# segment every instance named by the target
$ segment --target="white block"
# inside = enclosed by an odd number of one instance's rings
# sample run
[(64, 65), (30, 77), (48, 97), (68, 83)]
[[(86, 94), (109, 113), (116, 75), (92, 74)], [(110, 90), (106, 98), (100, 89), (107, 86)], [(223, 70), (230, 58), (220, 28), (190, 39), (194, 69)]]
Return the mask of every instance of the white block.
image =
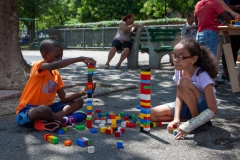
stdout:
[(101, 123), (99, 125), (100, 129), (101, 127), (105, 127), (105, 124)]
[(121, 122), (121, 127), (126, 127), (126, 122)]
[(149, 94), (140, 94), (140, 99), (145, 100), (151, 100), (151, 95)]
[(101, 121), (102, 124), (106, 124), (106, 121), (104, 120)]
[(107, 119), (107, 123), (112, 123), (112, 119)]
[(95, 123), (99, 124), (100, 122), (101, 124), (101, 120), (95, 120)]
[(94, 153), (95, 151), (95, 147), (93, 146), (89, 146), (88, 149), (88, 153)]

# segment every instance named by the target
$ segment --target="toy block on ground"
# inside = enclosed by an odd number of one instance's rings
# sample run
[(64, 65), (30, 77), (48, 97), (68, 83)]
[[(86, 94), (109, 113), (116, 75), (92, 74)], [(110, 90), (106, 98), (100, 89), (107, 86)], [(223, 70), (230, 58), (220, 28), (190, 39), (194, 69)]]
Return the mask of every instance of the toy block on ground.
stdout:
[(118, 147), (116, 148), (124, 148), (123, 141), (121, 140), (117, 140), (116, 146)]
[(48, 141), (50, 143), (54, 144), (58, 144), (58, 137), (55, 136), (50, 134), (44, 134), (44, 140)]
[(58, 132), (58, 134), (64, 134), (65, 133), (63, 129), (59, 129)]
[(82, 147), (88, 146), (91, 145), (91, 140), (85, 137), (81, 137), (83, 138), (77, 138), (76, 143), (78, 145)]
[(67, 131), (67, 127), (62, 127), (62, 131), (63, 129), (65, 133)]
[(88, 149), (88, 153), (94, 153), (95, 151), (95, 147), (93, 146), (89, 146)]
[(72, 145), (72, 141), (70, 140), (65, 140), (64, 143), (65, 146), (71, 146)]
[(121, 122), (121, 127), (126, 127), (126, 122)]
[(101, 111), (101, 109), (96, 109), (95, 111), (98, 113), (102, 112)]
[(124, 112), (120, 112), (120, 117), (124, 117), (125, 113)]
[(111, 127), (107, 127), (109, 128), (106, 128), (106, 132), (105, 133), (110, 135), (111, 134), (113, 133), (113, 129)]
[(75, 128), (77, 130), (85, 130), (85, 125), (76, 125)]
[(131, 128), (135, 128), (136, 127), (136, 123), (126, 123), (126, 127)]
[(93, 128), (91, 128), (90, 131), (90, 133), (95, 134), (97, 133), (97, 129)]
[(102, 133), (106, 133), (106, 131), (107, 127), (100, 127), (100, 132)]
[(176, 136), (178, 132), (178, 129), (174, 129), (173, 131), (173, 135)]
[(121, 131), (115, 131), (114, 135), (115, 137), (119, 137), (123, 135), (122, 134)]

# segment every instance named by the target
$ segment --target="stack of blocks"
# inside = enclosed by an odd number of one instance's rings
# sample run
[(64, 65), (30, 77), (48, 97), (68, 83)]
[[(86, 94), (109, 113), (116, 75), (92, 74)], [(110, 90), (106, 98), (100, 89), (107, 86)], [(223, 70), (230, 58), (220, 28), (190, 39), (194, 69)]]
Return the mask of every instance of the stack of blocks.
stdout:
[(76, 143), (78, 146), (82, 146), (83, 147), (92, 145), (91, 144), (91, 140), (85, 137), (81, 137), (83, 138), (77, 138)]
[(142, 68), (140, 74), (140, 80), (141, 78), (140, 86), (140, 115), (139, 113), (140, 119), (140, 131), (144, 133), (150, 133), (150, 109), (151, 101), (150, 97), (151, 91), (151, 73), (150, 68)]
[(58, 144), (58, 137), (55, 136), (50, 134), (44, 134), (44, 140), (48, 141), (50, 143), (54, 144)]
[(93, 92), (93, 76), (94, 66), (92, 64), (88, 64), (88, 75), (87, 90), (88, 88), (87, 102), (86, 113), (87, 111), (86, 126), (87, 128), (91, 128), (92, 126), (92, 116), (93, 102), (92, 104), (93, 100), (92, 96)]

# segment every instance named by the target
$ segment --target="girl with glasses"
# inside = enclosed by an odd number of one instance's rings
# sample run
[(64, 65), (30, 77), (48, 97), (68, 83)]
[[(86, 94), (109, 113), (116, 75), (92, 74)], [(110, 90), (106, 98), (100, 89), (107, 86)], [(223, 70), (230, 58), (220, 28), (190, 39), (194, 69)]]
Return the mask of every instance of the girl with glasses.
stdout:
[(178, 129), (177, 136), (176, 134), (175, 139), (184, 139), (187, 134), (191, 133), (195, 133), (202, 128), (207, 125), (211, 125), (210, 119), (214, 117), (217, 112), (217, 101), (215, 93), (216, 93), (213, 80), (217, 75), (217, 62), (215, 59), (213, 54), (205, 47), (200, 45), (194, 40), (190, 38), (186, 38), (181, 40), (175, 45), (172, 57), (174, 64), (175, 69), (175, 73), (173, 79), (177, 84), (176, 98), (175, 102), (169, 103), (152, 108), (150, 116), (152, 121), (170, 122), (167, 127), (168, 132), (171, 134), (176, 125)]

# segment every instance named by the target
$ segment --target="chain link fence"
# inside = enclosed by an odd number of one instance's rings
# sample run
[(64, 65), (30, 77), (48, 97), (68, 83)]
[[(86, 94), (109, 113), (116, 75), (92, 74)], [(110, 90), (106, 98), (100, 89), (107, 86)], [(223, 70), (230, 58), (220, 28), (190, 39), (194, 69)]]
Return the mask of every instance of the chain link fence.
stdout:
[[(39, 48), (39, 44), (42, 40), (47, 39), (53, 39), (61, 43), (65, 50), (66, 49), (94, 49), (109, 50), (110, 47), (111, 49), (111, 45), (113, 38), (116, 34), (118, 28), (116, 27), (104, 27), (102, 28), (80, 28), (60, 29), (56, 29), (42, 30), (37, 33), (33, 30), (23, 31), (22, 29), (19, 33), (20, 41), (21, 48), (24, 49), (36, 50)], [(176, 28), (180, 28), (184, 25), (179, 24), (181, 25), (169, 25), (147, 26), (149, 27), (153, 27)], [(140, 43), (144, 44), (147, 42), (142, 42)]]

